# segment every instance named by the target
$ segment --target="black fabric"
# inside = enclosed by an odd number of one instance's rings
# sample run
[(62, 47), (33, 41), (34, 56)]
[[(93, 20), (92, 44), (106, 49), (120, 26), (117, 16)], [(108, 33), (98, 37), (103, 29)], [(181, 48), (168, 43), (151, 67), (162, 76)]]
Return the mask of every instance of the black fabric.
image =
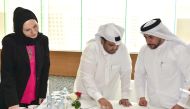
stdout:
[(115, 36), (115, 41), (120, 41), (121, 40), (120, 36), (116, 37)]
[(31, 19), (33, 19), (37, 21), (38, 22), (37, 18), (33, 12), (27, 9), (25, 9), (21, 7), (17, 7), (14, 11), (13, 19), (14, 31), (17, 35), (15, 36), (18, 36), (22, 42), (23, 43), (27, 44), (25, 45), (30, 45), (35, 43), (35, 39), (29, 38), (30, 37), (25, 37), (25, 35), (23, 33), (23, 24), (27, 21)]
[(1, 86), (1, 83), (0, 86), (0, 109), (7, 109), (5, 106), (4, 98)]
[[(26, 45), (22, 43), (21, 42), (17, 35), (18, 34), (13, 33), (4, 37), (2, 41), (2, 45), (3, 45), (1, 53), (1, 82), (0, 87), (1, 85), (1, 90), (0, 97), (2, 97), (3, 98), (2, 103), (3, 104), (7, 107), (15, 105), (19, 103), (26, 87), (26, 85), (30, 75), (30, 64), (28, 54), (26, 49)], [(44, 34), (39, 33), (37, 37), (38, 37), (35, 43), (36, 69), (36, 95), (37, 99), (46, 97), (47, 86), (47, 82), (48, 78), (50, 64), (49, 53), (48, 40), (47, 36), (43, 35)]]
[(142, 32), (147, 31), (155, 27), (161, 23), (161, 19), (157, 18), (152, 20), (156, 20), (156, 22), (146, 27), (144, 27), (147, 22), (141, 26), (141, 30)]
[(31, 11), (27, 9), (25, 9), (21, 7), (17, 7), (14, 11), (13, 19), (14, 31), (17, 35), (18, 34), (22, 33), (22, 27), (25, 21), (26, 22), (28, 20), (33, 19), (37, 21), (38, 21), (34, 13)]
[[(39, 100), (36, 100), (32, 101), (33, 102), (29, 105), (39, 105)], [(29, 104), (19, 104), (20, 107), (24, 107), (28, 108)]]
[[(23, 35), (22, 36), (18, 35), (16, 35), (18, 39), (19, 42), (24, 45), (35, 45), (37, 40), (38, 40), (38, 37), (34, 38), (30, 38)], [(38, 36), (42, 34), (40, 33), (38, 33)]]

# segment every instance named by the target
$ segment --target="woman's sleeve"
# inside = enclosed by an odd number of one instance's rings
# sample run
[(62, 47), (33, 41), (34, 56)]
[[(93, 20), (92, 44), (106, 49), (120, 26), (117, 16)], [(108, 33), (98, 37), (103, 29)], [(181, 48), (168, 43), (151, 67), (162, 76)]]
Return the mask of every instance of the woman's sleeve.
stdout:
[(45, 43), (44, 44), (45, 54), (44, 59), (41, 60), (45, 61), (41, 63), (44, 63), (40, 78), (40, 86), (39, 89), (40, 87), (39, 98), (45, 98), (46, 96), (47, 88), (47, 84), (49, 73), (50, 63), (49, 48), (49, 44), (48, 37), (45, 37), (44, 41)]
[(5, 37), (2, 41), (2, 45), (3, 45), (1, 53), (1, 74), (2, 78), (1, 82), (2, 86), (3, 94), (6, 106), (11, 107), (9, 106), (17, 105), (19, 103), (16, 87), (15, 73), (14, 66), (14, 62), (13, 58), (14, 52), (13, 53), (14, 48), (14, 44), (13, 40), (8, 37)]

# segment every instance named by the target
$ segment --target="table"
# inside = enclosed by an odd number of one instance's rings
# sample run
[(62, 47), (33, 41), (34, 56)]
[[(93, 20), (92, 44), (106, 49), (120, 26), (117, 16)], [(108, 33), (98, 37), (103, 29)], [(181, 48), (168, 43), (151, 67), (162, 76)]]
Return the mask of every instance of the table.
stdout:
[[(130, 107), (124, 107), (118, 104), (118, 100), (109, 101), (112, 103), (113, 107), (113, 109), (162, 109), (160, 108), (149, 106), (145, 107), (139, 106), (138, 105), (136, 102), (138, 101), (136, 97), (136, 95), (134, 86), (134, 82), (135, 81), (131, 80), (130, 93), (130, 100), (132, 104), (132, 106)], [(47, 109), (47, 104), (45, 99), (44, 101), (40, 106), (39, 105), (37, 109)], [(83, 109), (100, 109), (98, 105), (94, 105), (92, 106), (86, 106), (86, 108), (80, 108)], [(84, 105), (88, 105), (88, 103), (86, 102), (82, 102), (82, 101), (80, 102)], [(74, 109), (72, 108), (67, 108), (70, 109)]]
[[(119, 105), (117, 100), (112, 100), (114, 101), (111, 101), (113, 108), (114, 109), (162, 109), (164, 108), (159, 108), (150, 106), (144, 107), (138, 105), (137, 103), (133, 102), (132, 101), (132, 106), (128, 107), (124, 107), (120, 105)], [(37, 106), (39, 107), (35, 109), (49, 109), (47, 107), (46, 100), (39, 106)], [(80, 108), (83, 109), (99, 109), (101, 108), (97, 105), (92, 106), (87, 108)], [(71, 107), (69, 108), (67, 109), (75, 109)]]
[[(131, 80), (130, 91), (130, 100), (132, 104), (132, 106), (130, 107), (124, 107), (118, 104), (118, 100), (109, 101), (112, 103), (113, 107), (113, 109), (160, 109), (158, 108), (153, 107), (149, 106), (147, 107), (137, 106), (139, 105), (135, 102), (139, 101), (136, 99), (136, 95), (134, 85), (134, 80)], [(40, 106), (39, 105), (37, 109), (47, 109), (47, 104), (45, 99), (44, 101)], [(98, 105), (93, 105), (95, 106), (88, 106), (85, 108), (81, 108), (84, 109), (100, 109)], [(81, 101), (82, 104), (84, 105), (88, 105), (88, 103), (84, 101), (85, 102)], [(71, 109), (73, 108), (68, 108)]]
[[(112, 105), (113, 105), (113, 109), (150, 109), (152, 108), (138, 106), (137, 104), (133, 102), (132, 104), (134, 105), (130, 107), (124, 107), (118, 104), (118, 101), (111, 101)], [(39, 105), (37, 109), (47, 109), (46, 99), (40, 106)], [(96, 106), (92, 106), (87, 108), (80, 108), (83, 109), (100, 109), (98, 105), (94, 105)], [(73, 109), (71, 106), (69, 109)]]

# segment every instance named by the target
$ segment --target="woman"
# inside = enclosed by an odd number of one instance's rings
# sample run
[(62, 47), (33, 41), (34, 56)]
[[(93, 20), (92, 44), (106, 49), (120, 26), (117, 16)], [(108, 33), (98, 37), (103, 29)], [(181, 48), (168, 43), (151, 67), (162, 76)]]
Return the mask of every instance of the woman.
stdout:
[(1, 62), (1, 73), (0, 96), (0, 109), (18, 109), (20, 105), (20, 107), (26, 107), (32, 104), (40, 104), (46, 96), (47, 87), (47, 83), (49, 71), (50, 64), (49, 53), (48, 41), (48, 37), (39, 32), (38, 20), (33, 12), (27, 9), (21, 7), (17, 7), (14, 12), (13, 21), (14, 29), (14, 33), (9, 34), (4, 37), (2, 41)]

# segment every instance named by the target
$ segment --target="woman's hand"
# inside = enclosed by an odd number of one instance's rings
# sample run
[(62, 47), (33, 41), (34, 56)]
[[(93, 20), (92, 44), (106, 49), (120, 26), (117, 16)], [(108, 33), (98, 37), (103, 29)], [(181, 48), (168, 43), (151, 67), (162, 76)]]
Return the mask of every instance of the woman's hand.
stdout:
[(15, 106), (11, 106), (7, 109), (19, 109), (19, 105), (13, 105)]
[(39, 98), (39, 104), (41, 104), (44, 100), (46, 98)]

